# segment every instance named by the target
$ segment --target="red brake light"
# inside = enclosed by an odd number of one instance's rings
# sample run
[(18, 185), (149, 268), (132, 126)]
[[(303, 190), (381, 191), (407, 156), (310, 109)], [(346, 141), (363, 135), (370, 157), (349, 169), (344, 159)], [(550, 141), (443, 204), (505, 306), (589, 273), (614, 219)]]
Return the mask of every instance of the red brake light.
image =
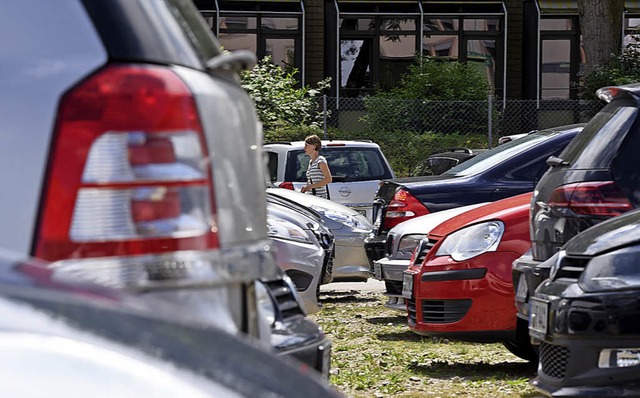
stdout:
[(292, 190), (294, 190), (294, 187), (292, 182), (288, 182), (286, 181), (281, 183), (280, 182), (279, 187), (282, 188)]
[(403, 189), (401, 189), (396, 192), (386, 210), (382, 228), (387, 230), (404, 221), (411, 219), (415, 217), (424, 215), (429, 213), (429, 212), (425, 205), (417, 199), (410, 193)]
[(325, 145), (328, 147), (342, 147), (347, 145), (343, 143), (342, 143), (329, 143)]
[(123, 256), (216, 248), (218, 243), (212, 185), (204, 136), (193, 97), (189, 89), (175, 73), (165, 67), (121, 65), (107, 67), (87, 79), (68, 93), (61, 102), (50, 160), (47, 186), (43, 199), (35, 255), (50, 261), (91, 257)]
[(552, 192), (548, 205), (556, 210), (563, 211), (568, 209), (579, 215), (611, 217), (619, 215), (632, 209), (632, 206), (628, 199), (619, 187), (612, 181), (597, 181), (595, 182), (585, 182), (565, 185), (557, 188)]

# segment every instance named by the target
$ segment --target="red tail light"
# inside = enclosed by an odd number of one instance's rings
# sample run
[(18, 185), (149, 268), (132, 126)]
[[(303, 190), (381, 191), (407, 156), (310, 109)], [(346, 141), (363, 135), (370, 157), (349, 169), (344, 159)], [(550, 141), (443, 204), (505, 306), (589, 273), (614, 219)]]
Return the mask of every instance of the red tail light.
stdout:
[(410, 193), (404, 189), (400, 189), (395, 194), (392, 200), (387, 207), (382, 227), (386, 230), (395, 226), (404, 221), (411, 219), (415, 217), (424, 215), (429, 213), (429, 212), (425, 205), (417, 199)]
[(280, 189), (281, 188), (293, 190), (295, 190), (292, 182), (288, 182), (286, 181), (279, 184)]
[(619, 215), (632, 209), (632, 206), (628, 199), (618, 186), (612, 181), (598, 181), (596, 182), (587, 182), (564, 185), (557, 188), (552, 192), (548, 205), (553, 208), (561, 212), (569, 210), (579, 215), (611, 217)]
[(200, 250), (218, 247), (215, 206), (204, 136), (193, 97), (189, 89), (174, 72), (160, 66), (108, 66), (67, 93), (61, 102), (50, 161), (47, 186), (43, 199), (35, 255), (50, 261), (99, 257), (129, 256), (137, 254), (166, 253), (179, 250)]

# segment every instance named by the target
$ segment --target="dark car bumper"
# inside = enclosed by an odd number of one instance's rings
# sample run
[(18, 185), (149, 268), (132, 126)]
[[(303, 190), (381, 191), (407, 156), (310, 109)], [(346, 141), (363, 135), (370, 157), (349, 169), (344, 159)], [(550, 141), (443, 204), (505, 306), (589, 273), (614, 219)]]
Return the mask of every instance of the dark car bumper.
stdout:
[(537, 378), (531, 383), (546, 395), (555, 397), (584, 396), (600, 396), (604, 397), (617, 396), (640, 396), (640, 379), (638, 375), (638, 366), (621, 366), (626, 361), (615, 361), (612, 351), (625, 357), (632, 352), (640, 356), (640, 325), (637, 321), (640, 317), (640, 289), (634, 289), (626, 292), (590, 293), (583, 293), (576, 283), (556, 281), (543, 283), (534, 297), (548, 303), (547, 318), (548, 324), (546, 333), (531, 331), (532, 337), (540, 340), (540, 363)]
[(374, 261), (381, 259), (385, 257), (386, 233), (381, 235), (371, 235), (364, 239), (364, 247), (367, 257), (369, 261), (370, 269), (372, 276), (374, 272)]
[(331, 341), (323, 334), (315, 323), (305, 318), (301, 318), (293, 320), (288, 320), (278, 327), (274, 328), (271, 339), (273, 347), (278, 355), (294, 359), (320, 372), (325, 378), (329, 377), (331, 350)]
[(549, 268), (542, 262), (533, 259), (530, 250), (513, 262), (512, 271), (512, 278), (515, 295), (515, 304), (518, 318), (528, 321), (529, 315), (529, 299), (535, 290), (549, 274)]

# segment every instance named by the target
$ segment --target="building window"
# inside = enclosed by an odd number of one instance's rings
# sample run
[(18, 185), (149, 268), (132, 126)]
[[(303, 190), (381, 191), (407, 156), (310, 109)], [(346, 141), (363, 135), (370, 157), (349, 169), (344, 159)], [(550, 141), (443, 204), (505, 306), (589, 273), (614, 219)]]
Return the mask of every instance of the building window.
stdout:
[(339, 64), (339, 78), (341, 95), (349, 97), (356, 97), (371, 94), (376, 87), (387, 89), (397, 86), (401, 78), (414, 58), (417, 51), (417, 29), (418, 23), (417, 18), (410, 16), (400, 16), (393, 18), (378, 16), (358, 16), (350, 17), (340, 18)]
[(503, 96), (504, 80), (504, 50), (506, 11), (502, 1), (488, 1), (475, 3), (454, 1), (435, 1), (361, 2), (346, 0), (335, 0), (336, 19), (338, 36), (336, 41), (338, 58), (336, 64), (336, 77), (340, 84), (337, 95), (355, 97), (370, 95), (375, 89), (389, 89), (397, 86), (417, 54), (470, 63), (478, 68), (498, 95)]
[(463, 15), (438, 17), (430, 18), (428, 12), (425, 12), (424, 32), (422, 48), (422, 54), (454, 61), (460, 61), (476, 67), (487, 80), (488, 85), (499, 94), (502, 88), (501, 72), (503, 67), (502, 58), (504, 37), (502, 31), (503, 19), (494, 17), (488, 17), (482, 18), (476, 15)]
[[(299, 73), (294, 76), (304, 85), (304, 45), (303, 41), (304, 23), (303, 7), (300, 0), (266, 1), (209, 1), (199, 0), (195, 2), (224, 49), (231, 51), (240, 50), (249, 50), (255, 53), (259, 61), (266, 56), (270, 56), (273, 63), (288, 70), (296, 69)], [(215, 8), (216, 4), (218, 9), (210, 10), (206, 7)]]
[(581, 38), (577, 16), (563, 17), (541, 17), (539, 22), (540, 36), (540, 97), (544, 99), (578, 99), (579, 72), (584, 69), (585, 59), (581, 44)]

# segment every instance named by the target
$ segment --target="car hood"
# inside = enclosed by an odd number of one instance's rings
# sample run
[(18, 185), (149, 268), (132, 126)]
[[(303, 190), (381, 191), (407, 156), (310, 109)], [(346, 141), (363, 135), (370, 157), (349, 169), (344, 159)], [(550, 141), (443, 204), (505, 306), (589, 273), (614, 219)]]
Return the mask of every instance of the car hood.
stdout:
[(512, 215), (526, 213), (528, 216), (532, 192), (529, 192), (480, 206), (453, 217), (434, 228), (429, 235), (439, 236), (441, 237), (468, 225), (491, 219), (505, 219)]
[(267, 205), (267, 216), (286, 220), (304, 229), (310, 229), (314, 230), (318, 228), (320, 224), (312, 219), (288, 207), (274, 203), (268, 202)]
[(478, 203), (480, 204), (467, 205), (437, 212), (414, 218), (399, 224), (391, 229), (389, 233), (401, 236), (411, 234), (427, 234), (440, 224), (460, 214), (485, 204), (487, 203)]
[(632, 211), (597, 224), (574, 237), (566, 243), (564, 249), (567, 254), (572, 254), (593, 256), (619, 248), (640, 242), (640, 209)]
[(320, 208), (324, 210), (340, 213), (356, 218), (367, 230), (372, 228), (371, 222), (355, 210), (330, 200), (307, 194), (300, 193), (300, 192), (282, 188), (267, 188), (267, 193), (282, 197), (296, 202), (304, 206), (310, 207), (314, 210)]

